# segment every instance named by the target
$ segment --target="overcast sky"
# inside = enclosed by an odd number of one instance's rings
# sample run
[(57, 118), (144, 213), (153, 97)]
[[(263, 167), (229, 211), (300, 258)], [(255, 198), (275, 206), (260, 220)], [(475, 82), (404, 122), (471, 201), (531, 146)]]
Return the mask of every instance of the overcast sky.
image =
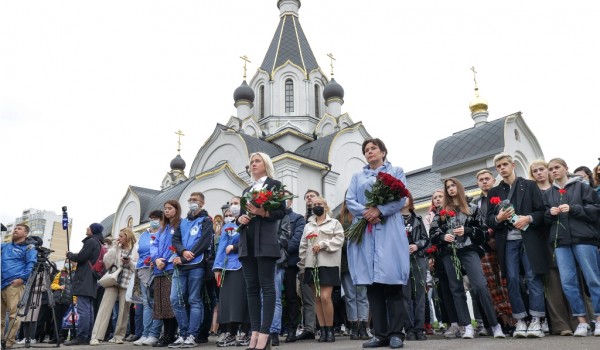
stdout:
[[(89, 223), (99, 222), (116, 210), (129, 185), (158, 189), (177, 148), (176, 130), (184, 130), (181, 155), (189, 166), (217, 123), (225, 124), (234, 111), (232, 93), (242, 80), (242, 62), (238, 57), (246, 53), (250, 59), (249, 80), (261, 64), (280, 17), (275, 0), (181, 1), (43, 1), (1, 1), (0, 6), (0, 117), (2, 177), (0, 184), (0, 222), (11, 223), (26, 207), (60, 212), (60, 207), (67, 204), (78, 242)], [(434, 142), (473, 125), (467, 105), (473, 97), (473, 76), (469, 68), (475, 65), (481, 96), (489, 101), (490, 121), (519, 111), (539, 141), (546, 158), (563, 157), (573, 171), (578, 165), (596, 166), (600, 153), (597, 147), (600, 76), (598, 38), (600, 31), (600, 3), (596, 1), (383, 1), (305, 0), (300, 9), (300, 22), (323, 72), (330, 74), (327, 52), (335, 55), (335, 79), (346, 89), (342, 112), (348, 112), (355, 122), (362, 121), (371, 135), (385, 140), (393, 163), (408, 171), (430, 165)]]

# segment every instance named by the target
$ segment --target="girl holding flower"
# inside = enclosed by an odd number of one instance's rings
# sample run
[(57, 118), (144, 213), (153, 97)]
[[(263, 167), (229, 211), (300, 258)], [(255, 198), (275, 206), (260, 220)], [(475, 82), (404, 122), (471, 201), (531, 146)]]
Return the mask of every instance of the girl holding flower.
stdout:
[(172, 238), (176, 230), (179, 226), (181, 218), (181, 206), (177, 200), (167, 200), (164, 205), (164, 216), (159, 229), (150, 248), (150, 253), (154, 276), (153, 282), (154, 300), (153, 319), (159, 320), (163, 320), (164, 328), (163, 335), (154, 346), (161, 347), (165, 347), (169, 344), (175, 341), (175, 333), (177, 329), (177, 322), (172, 308), (170, 299), (171, 291), (171, 283), (174, 266), (172, 261), (173, 253), (171, 249), (172, 245)]
[(162, 210), (153, 210), (149, 216), (149, 223), (150, 227), (140, 235), (138, 243), (138, 252), (139, 258), (136, 267), (136, 271), (137, 275), (140, 280), (140, 285), (142, 294), (143, 308), (143, 328), (142, 337), (133, 343), (135, 345), (152, 345), (158, 341), (162, 326), (162, 320), (153, 320), (154, 299), (152, 295), (150, 283), (153, 275), (152, 264), (150, 250), (159, 232), (161, 221), (164, 220)]
[(340, 286), (340, 269), (344, 239), (344, 229), (339, 221), (330, 217), (327, 202), (321, 197), (312, 198), (312, 214), (305, 226), (303, 235), (300, 242), (299, 253), (300, 260), (297, 264), (301, 273), (304, 277), (303, 283), (311, 285), (316, 296), (315, 301), (317, 318), (321, 327), (321, 334), (319, 342), (335, 342), (333, 327), (333, 320), (334, 310), (331, 296), (334, 286)]
[(505, 337), (498, 322), (481, 264), (478, 252), (478, 244), (482, 243), (484, 238), (482, 213), (476, 205), (468, 205), (463, 186), (456, 178), (451, 178), (444, 181), (444, 205), (442, 210), (436, 215), (431, 224), (430, 233), (432, 244), (438, 245), (439, 257), (445, 269), (457, 314), (459, 326), (464, 327), (462, 339), (473, 339), (474, 331), (471, 321), (460, 271), (464, 269), (469, 277), (474, 298), (477, 298), (481, 306), (481, 310), (490, 324), (496, 339)]
[[(545, 221), (551, 224), (550, 235), (550, 242), (555, 249), (555, 256), (559, 271), (563, 290), (572, 309), (573, 315), (578, 318), (579, 324), (573, 335), (578, 336), (587, 336), (589, 326), (578, 281), (578, 274), (573, 272), (579, 267), (582, 272), (591, 295), (593, 309), (597, 319), (597, 324), (600, 324), (600, 268), (598, 264), (598, 247), (600, 243), (596, 224), (600, 209), (600, 199), (597, 193), (588, 185), (583, 183), (579, 177), (569, 178), (567, 163), (558, 157), (548, 161), (548, 168), (554, 179), (552, 187), (543, 194), (545, 209)], [(600, 336), (600, 327), (597, 326), (593, 335)]]

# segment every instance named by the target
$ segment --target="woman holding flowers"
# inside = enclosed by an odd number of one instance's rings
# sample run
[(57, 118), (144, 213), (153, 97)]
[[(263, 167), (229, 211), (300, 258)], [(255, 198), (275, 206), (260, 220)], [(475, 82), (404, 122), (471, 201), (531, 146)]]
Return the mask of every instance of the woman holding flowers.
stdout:
[(159, 231), (161, 222), (164, 220), (162, 210), (153, 210), (149, 216), (149, 223), (150, 227), (140, 235), (138, 243), (138, 252), (139, 258), (136, 267), (136, 271), (137, 275), (140, 280), (140, 286), (142, 294), (143, 308), (143, 328), (142, 337), (133, 343), (136, 345), (152, 345), (158, 341), (162, 326), (162, 320), (153, 320), (154, 299), (152, 296), (150, 283), (153, 275), (151, 253), (150, 255), (151, 246), (155, 241)]
[(175, 341), (175, 335), (177, 328), (177, 322), (170, 302), (172, 276), (174, 267), (172, 262), (174, 257), (172, 246), (172, 238), (176, 230), (179, 226), (181, 218), (181, 207), (178, 201), (174, 200), (167, 200), (164, 205), (164, 218), (150, 248), (151, 261), (153, 265), (154, 278), (152, 287), (154, 291), (154, 302), (153, 319), (158, 320), (163, 320), (164, 328), (163, 335), (154, 346), (161, 347), (165, 347)]
[(266, 203), (276, 190), (282, 188), (282, 183), (274, 179), (274, 168), (270, 157), (266, 154), (258, 152), (251, 154), (249, 164), (253, 185), (245, 189), (242, 196), (242, 208), (237, 222), (242, 225), (240, 230), (239, 255), (247, 287), (247, 296), (252, 333), (249, 348), (264, 349), (270, 346), (269, 335), (275, 309), (275, 285), (274, 281), (276, 262), (280, 257), (280, 248), (278, 238), (279, 222), (286, 214), (285, 201), (281, 201), (275, 209), (268, 209), (256, 202)]
[(105, 256), (103, 261), (107, 271), (115, 271), (110, 268), (122, 268), (118, 285), (110, 287), (106, 287), (98, 312), (91, 335), (90, 345), (99, 345), (99, 339), (104, 339), (105, 333), (111, 318), (114, 305), (118, 301), (119, 305), (118, 310), (118, 317), (114, 332), (114, 336), (108, 342), (123, 344), (129, 318), (130, 303), (126, 302), (126, 291), (130, 281), (133, 283), (134, 270), (138, 259), (138, 255), (134, 248), (136, 241), (133, 231), (129, 228), (120, 229), (118, 239), (113, 241)]
[(482, 213), (476, 205), (468, 205), (463, 186), (455, 177), (444, 180), (444, 207), (435, 217), (431, 224), (430, 230), (431, 242), (438, 246), (439, 257), (445, 269), (457, 314), (459, 326), (464, 327), (462, 339), (471, 339), (475, 336), (466, 300), (461, 272), (462, 268), (467, 272), (471, 286), (471, 291), (478, 300), (481, 306), (481, 310), (492, 327), (494, 338), (501, 338), (505, 337), (498, 322), (479, 257), (477, 245), (482, 243), (484, 238)]
[[(578, 281), (578, 274), (574, 272), (578, 266), (582, 272), (591, 296), (594, 313), (597, 318), (597, 325), (600, 324), (600, 268), (598, 264), (598, 247), (600, 243), (599, 235), (596, 224), (600, 209), (600, 199), (595, 191), (588, 185), (583, 183), (580, 177), (569, 178), (567, 164), (563, 159), (555, 158), (548, 162), (548, 169), (551, 173), (554, 180), (552, 187), (543, 193), (545, 208), (545, 221), (552, 224), (550, 232), (550, 242), (555, 250), (555, 258), (559, 271), (563, 290), (572, 309), (573, 315), (578, 318), (579, 324), (573, 336), (587, 336), (589, 326)], [(594, 336), (600, 336), (600, 327), (596, 326)]]
[(353, 175), (346, 196), (346, 205), (354, 217), (353, 221), (356, 225), (363, 219), (369, 223), (363, 232), (361, 242), (348, 240), (348, 258), (349, 268), (354, 284), (367, 286), (367, 294), (374, 327), (374, 337), (363, 345), (364, 349), (386, 346), (397, 348), (403, 347), (402, 337), (402, 329), (407, 322), (407, 315), (405, 304), (404, 289), (408, 283), (410, 269), (408, 239), (404, 233), (405, 229), (400, 212), (405, 203), (405, 199), (398, 196), (392, 201), (385, 204), (369, 206), (366, 205), (369, 201), (364, 191), (373, 189), (379, 174), (386, 174), (405, 183), (406, 178), (402, 168), (393, 166), (386, 159), (388, 150), (380, 139), (366, 139), (362, 145), (362, 151), (368, 164), (360, 171)]
[(300, 243), (299, 252), (300, 260), (297, 265), (304, 278), (303, 283), (311, 285), (316, 296), (315, 301), (317, 318), (321, 327), (319, 342), (335, 342), (333, 327), (334, 310), (331, 296), (334, 286), (340, 286), (340, 269), (344, 236), (344, 229), (339, 221), (330, 217), (327, 202), (321, 197), (312, 198), (312, 214), (306, 224)]
[[(229, 220), (225, 220), (220, 237), (213, 266), (213, 270), (215, 278), (219, 287), (219, 303), (218, 324), (223, 325), (226, 329), (227, 334), (223, 340), (217, 343), (218, 347), (236, 346), (236, 336), (238, 328), (241, 324), (243, 333), (248, 334), (250, 328), (248, 312), (246, 289), (246, 285), (238, 253), (238, 245), (241, 234), (236, 231), (237, 225), (233, 222)], [(224, 214), (225, 219), (234, 218), (231, 209), (227, 209)]]

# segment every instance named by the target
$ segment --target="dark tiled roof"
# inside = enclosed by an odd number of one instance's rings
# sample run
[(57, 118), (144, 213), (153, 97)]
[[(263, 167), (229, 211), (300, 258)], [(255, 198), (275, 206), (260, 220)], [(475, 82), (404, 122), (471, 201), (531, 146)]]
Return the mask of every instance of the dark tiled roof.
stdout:
[(432, 171), (438, 171), (460, 164), (490, 156), (495, 154), (500, 153), (504, 150), (504, 125), (507, 117), (503, 117), (480, 126), (460, 131), (447, 138), (438, 141), (435, 146), (432, 157)]
[(408, 188), (413, 196), (415, 203), (418, 203), (426, 199), (428, 200), (435, 190), (442, 187), (440, 174), (436, 172), (431, 172), (431, 167), (427, 167), (408, 172), (406, 175), (408, 184)]
[(318, 161), (324, 163), (329, 164), (329, 153), (334, 137), (340, 132), (336, 132), (305, 144), (301, 146), (296, 149), (295, 153), (303, 156), (310, 159)]
[(137, 194), (139, 198), (140, 202), (140, 213), (144, 213), (148, 210), (148, 206), (152, 201), (160, 192), (161, 191), (134, 186), (130, 186), (133, 192)]
[(103, 219), (100, 223), (103, 227), (103, 233), (102, 231), (103, 237), (105, 237), (109, 236), (112, 232), (112, 228), (115, 215), (115, 213), (108, 215), (104, 220)]
[(196, 178), (193, 177), (181, 182), (176, 185), (165, 190), (161, 192), (157, 192), (152, 199), (148, 202), (145, 210), (141, 210), (142, 216), (140, 219), (140, 223), (148, 221), (150, 212), (154, 210), (162, 210), (165, 202), (170, 199), (179, 200), (183, 192), (188, 184)]
[(291, 15), (284, 15), (281, 19), (260, 68), (271, 74), (289, 60), (290, 61), (303, 69), (306, 75), (315, 68), (318, 68), (318, 64), (299, 22), (295, 16)]
[(241, 136), (245, 142), (248, 149), (249, 155), (256, 152), (261, 152), (265, 153), (271, 157), (276, 156), (284, 152), (283, 148), (276, 144), (267, 142), (256, 137), (251, 136), (246, 134), (240, 133)]

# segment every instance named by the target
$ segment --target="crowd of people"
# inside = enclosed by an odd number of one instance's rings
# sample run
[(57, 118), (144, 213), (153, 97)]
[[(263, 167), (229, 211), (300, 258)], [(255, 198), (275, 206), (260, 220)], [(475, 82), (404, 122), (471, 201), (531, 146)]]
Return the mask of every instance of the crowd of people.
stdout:
[[(4, 346), (11, 348), (20, 337), (25, 344), (44, 340), (47, 332), (51, 343), (63, 342), (67, 345), (98, 345), (105, 342), (121, 344), (129, 340), (133, 345), (176, 348), (194, 347), (217, 335), (217, 347), (243, 346), (249, 349), (266, 349), (280, 344), (280, 336), (285, 335), (285, 343), (318, 339), (322, 343), (334, 342), (341, 333), (353, 340), (364, 340), (362, 348), (403, 348), (405, 341), (424, 341), (437, 330), (446, 338), (472, 339), (477, 336), (539, 338), (549, 333), (565, 336), (600, 336), (600, 164), (593, 169), (578, 167), (572, 175), (564, 159), (536, 160), (529, 165), (529, 179), (517, 176), (511, 154), (498, 154), (493, 161), (498, 176), (486, 168), (475, 175), (481, 195), (470, 199), (458, 177), (444, 179), (441, 188), (432, 194), (430, 211), (424, 218), (416, 214), (413, 198), (409, 191), (400, 196), (373, 200), (374, 185), (387, 173), (395, 183), (407, 183), (404, 171), (387, 160), (388, 150), (380, 139), (367, 139), (361, 147), (367, 164), (353, 175), (338, 216), (317, 190), (305, 192), (306, 214), (292, 211), (292, 196), (275, 177), (273, 163), (266, 153), (252, 153), (248, 163), (253, 183), (239, 196), (234, 197), (213, 217), (204, 208), (206, 198), (200, 191), (189, 194), (189, 212), (183, 217), (181, 203), (172, 199), (149, 214), (148, 229), (137, 236), (130, 228), (122, 228), (114, 241), (102, 236), (103, 227), (96, 223), (89, 226), (80, 252), (67, 252), (65, 267), (44, 284), (53, 291), (55, 326), (49, 312), (22, 319), (16, 316), (17, 306), (36, 261), (35, 250), (27, 239), (29, 228), (23, 224), (15, 225), (12, 243), (2, 243), (2, 325)], [(366, 226), (359, 239), (350, 239), (346, 233), (361, 222)], [(77, 315), (76, 327), (67, 321)]]

